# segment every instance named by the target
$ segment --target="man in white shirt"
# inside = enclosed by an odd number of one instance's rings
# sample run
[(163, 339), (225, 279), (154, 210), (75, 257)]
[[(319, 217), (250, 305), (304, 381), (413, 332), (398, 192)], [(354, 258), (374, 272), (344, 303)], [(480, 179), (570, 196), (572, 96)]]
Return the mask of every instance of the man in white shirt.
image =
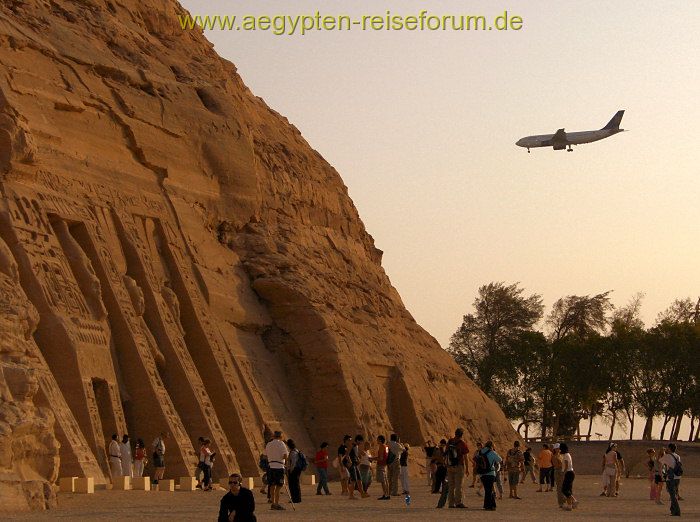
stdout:
[(119, 476), (122, 476), (121, 456), (121, 450), (117, 434), (113, 434), (108, 449), (110, 468), (112, 480)]
[(280, 489), (284, 485), (285, 467), (286, 460), (290, 454), (286, 444), (282, 439), (282, 431), (275, 431), (272, 440), (266, 445), (264, 454), (267, 456), (269, 466), (267, 476), (272, 501), (271, 510), (284, 510), (285, 508), (279, 504)]
[(388, 464), (390, 495), (393, 496), (398, 496), (398, 487), (400, 471), (400, 457), (404, 450), (404, 446), (399, 441), (399, 436), (393, 432), (390, 437), (390, 441), (388, 445), (390, 453), (394, 455), (392, 462)]
[(676, 446), (673, 442), (668, 445), (668, 450), (660, 460), (660, 462), (664, 465), (666, 472), (666, 484), (671, 502), (670, 511), (672, 516), (681, 516), (680, 507), (678, 501), (678, 491), (680, 480), (680, 474), (676, 474), (677, 466), (680, 467), (680, 458), (676, 453)]
[(129, 436), (125, 434), (122, 439), (122, 441), (120, 444), (121, 460), (122, 474), (125, 476), (132, 477), (132, 458), (131, 447), (130, 443)]

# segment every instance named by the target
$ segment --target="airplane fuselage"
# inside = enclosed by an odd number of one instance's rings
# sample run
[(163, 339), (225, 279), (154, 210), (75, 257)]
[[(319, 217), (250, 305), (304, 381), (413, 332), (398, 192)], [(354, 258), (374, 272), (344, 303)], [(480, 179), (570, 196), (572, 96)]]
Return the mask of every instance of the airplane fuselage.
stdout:
[(537, 135), (529, 136), (519, 139), (515, 144), (521, 147), (527, 148), (529, 153), (531, 148), (543, 147), (547, 147), (551, 146), (554, 150), (561, 150), (566, 149), (571, 152), (571, 145), (578, 145), (598, 141), (624, 131), (618, 127), (624, 114), (624, 110), (619, 110), (613, 117), (606, 126), (598, 130), (571, 132), (566, 132), (563, 128), (558, 130), (553, 134)]
[[(576, 145), (595, 142), (606, 138), (623, 131), (623, 129), (600, 129), (602, 130), (588, 131), (565, 132), (566, 140), (560, 143), (562, 149), (567, 145)], [(527, 148), (532, 148), (552, 146), (558, 145), (553, 142), (554, 134), (547, 134), (545, 135), (535, 135), (522, 138), (516, 142), (516, 145)]]

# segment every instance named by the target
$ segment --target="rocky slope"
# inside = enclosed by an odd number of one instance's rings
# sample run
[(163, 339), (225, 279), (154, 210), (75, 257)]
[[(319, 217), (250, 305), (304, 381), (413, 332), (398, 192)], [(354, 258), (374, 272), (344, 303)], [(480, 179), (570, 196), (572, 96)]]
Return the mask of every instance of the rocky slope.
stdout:
[(51, 505), (56, 474), (108, 477), (105, 445), (112, 433), (128, 433), (149, 443), (161, 432), (169, 433), (166, 474), (175, 477), (193, 472), (197, 436), (210, 435), (219, 454), (216, 472), (236, 470), (255, 475), (265, 430), (281, 428), (308, 452), (323, 439), (333, 443), (344, 433), (363, 432), (370, 436), (396, 431), (414, 445), (464, 426), (470, 440), (492, 438), (504, 444), (515, 433), (497, 406), (470, 382), (431, 336), (416, 324), (381, 267), (381, 254), (365, 229), (338, 173), (306, 142), (297, 129), (246, 88), (232, 64), (218, 57), (201, 33), (181, 30), (175, 16), (185, 11), (172, 0), (13, 0), (0, 3), (0, 322), (10, 335), (0, 337), (0, 385), (1, 491), (11, 493), (13, 508)]

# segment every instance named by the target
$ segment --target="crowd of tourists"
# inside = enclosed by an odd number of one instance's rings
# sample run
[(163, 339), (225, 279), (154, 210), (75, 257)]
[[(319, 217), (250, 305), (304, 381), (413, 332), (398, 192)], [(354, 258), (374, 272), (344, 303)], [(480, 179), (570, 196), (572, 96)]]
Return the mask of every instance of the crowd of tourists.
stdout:
[[(575, 510), (579, 503), (574, 494), (575, 475), (572, 456), (566, 443), (544, 443), (535, 456), (531, 447), (522, 448), (518, 440), (501, 457), (493, 441), (477, 442), (473, 453), (464, 439), (464, 430), (458, 427), (451, 438), (445, 437), (436, 444), (430, 439), (423, 448), (429, 490), (438, 496), (436, 508), (465, 508), (464, 495), (465, 481), (471, 476), (470, 488), (475, 488), (478, 495), (483, 497), (483, 509), (493, 511), (504, 494), (504, 482), (508, 487), (509, 499), (520, 500), (519, 486), (529, 480), (538, 487), (537, 493), (556, 492), (556, 503), (562, 510)], [(335, 454), (330, 454), (328, 441), (321, 443), (312, 460), (318, 477), (316, 495), (332, 495), (328, 482), (330, 467), (336, 468), (340, 479), (340, 494), (351, 500), (369, 498), (371, 484), (376, 481), (381, 495), (376, 499), (384, 502), (398, 497), (410, 505), (409, 461), (412, 448), (393, 432), (387, 441), (384, 435), (378, 435), (374, 441), (366, 440), (363, 435), (345, 435)], [(302, 502), (300, 477), (310, 463), (292, 439), (284, 439), (280, 430), (265, 435), (266, 445), (258, 463), (264, 477), (261, 493), (266, 493), (271, 510), (286, 510), (280, 499), (283, 487), (292, 507)], [(668, 493), (671, 515), (680, 517), (680, 479), (684, 471), (674, 443), (656, 450), (652, 448), (646, 450), (650, 500), (662, 505), (664, 485)], [(112, 478), (119, 476), (141, 477), (148, 461), (145, 443), (139, 438), (132, 449), (128, 434), (120, 438), (115, 434), (109, 444), (108, 451)], [(251, 492), (243, 486), (240, 473), (229, 476), (229, 491), (221, 501), (219, 520), (254, 521), (255, 501)], [(611, 442), (602, 457), (602, 496), (615, 497), (620, 494), (621, 479), (626, 471), (625, 461), (616, 444)], [(212, 489), (212, 469), (216, 455), (208, 438), (199, 437), (199, 461), (195, 473), (198, 488), (208, 492)], [(153, 484), (164, 478), (166, 434), (162, 432), (151, 444), (154, 471)]]

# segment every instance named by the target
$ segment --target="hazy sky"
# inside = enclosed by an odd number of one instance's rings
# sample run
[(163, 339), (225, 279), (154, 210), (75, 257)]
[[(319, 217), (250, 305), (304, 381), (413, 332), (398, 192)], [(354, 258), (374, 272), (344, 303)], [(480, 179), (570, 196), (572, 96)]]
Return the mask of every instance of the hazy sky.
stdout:
[[(280, 1), (180, 0), (194, 14), (303, 14), (318, 11), (331, 14), (414, 14), (424, 9), (437, 14), (483, 14), (489, 18), (507, 9), (525, 20), (519, 32), (323, 32), (301, 36), (275, 36), (270, 32), (207, 31), (219, 54), (235, 63), (246, 84), (276, 110), (285, 115), (341, 174), (366, 226), (384, 255), (383, 265), (413, 316), (445, 346), (471, 306), (479, 286), (492, 281), (519, 282), (529, 291), (541, 293), (548, 307), (562, 295), (595, 293), (613, 289), (613, 302), (621, 306), (638, 290), (646, 293), (642, 315), (648, 324), (675, 298), (700, 295), (700, 142), (700, 6), (698, 2), (582, 1), (573, 2), (517, 1), (353, 1)], [(632, 130), (597, 143), (575, 147), (574, 153), (535, 148), (530, 155), (513, 143), (525, 135), (601, 128), (618, 109), (627, 109), (621, 127)]]

